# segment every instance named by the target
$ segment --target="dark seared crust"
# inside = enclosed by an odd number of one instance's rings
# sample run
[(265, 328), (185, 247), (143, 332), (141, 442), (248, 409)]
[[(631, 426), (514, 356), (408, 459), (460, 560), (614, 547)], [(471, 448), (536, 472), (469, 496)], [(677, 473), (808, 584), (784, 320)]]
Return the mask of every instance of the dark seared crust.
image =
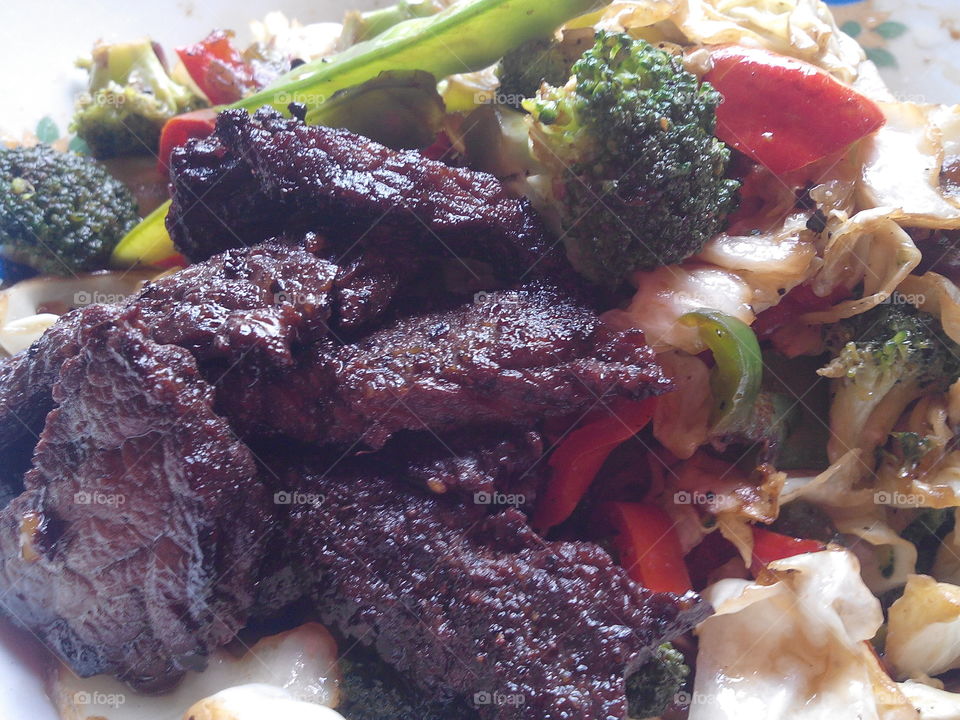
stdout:
[(667, 391), (671, 386), (639, 331), (611, 332), (592, 311), (553, 288), (535, 286), (520, 290), (496, 293), (453, 311), (406, 319), (345, 347), (320, 344), (312, 356), (290, 372), (249, 374), (242, 366), (224, 375), (218, 386), (218, 406), (244, 436), (281, 435), (308, 443), (362, 444), (376, 449), (397, 431), (428, 428), (440, 433), (473, 423), (502, 423), (524, 426), (541, 419), (595, 407), (611, 397), (643, 398)]
[(213, 391), (200, 376), (190, 353), (172, 346), (158, 346), (125, 324), (103, 318), (99, 309), (79, 313), (86, 324), (79, 335), (78, 353), (64, 365), (53, 395), (58, 407), (50, 413), (35, 453), (33, 469), (25, 476), (26, 490), (0, 513), (0, 552), (4, 611), (44, 639), (82, 675), (109, 672), (141, 684), (168, 679), (185, 669), (201, 666), (208, 650), (229, 640), (246, 621), (271, 506), (249, 451), (211, 410)]
[(317, 597), (326, 619), (340, 631), (374, 647), (385, 660), (434, 697), (462, 696), (472, 701), (477, 693), (524, 699), (520, 702), (480, 704), (481, 717), (541, 720), (584, 718), (622, 719), (627, 715), (623, 675), (645, 659), (657, 645), (686, 631), (706, 616), (709, 608), (692, 594), (683, 598), (650, 592), (635, 585), (601, 548), (588, 543), (543, 542), (530, 528), (521, 512), (511, 509), (488, 516), (485, 506), (449, 502), (449, 498), (407, 489), (393, 477), (366, 468), (363, 460), (328, 473), (306, 474), (301, 488), (323, 498), (321, 505), (296, 510), (290, 528), (290, 543), (299, 543), (318, 576)]
[[(53, 407), (51, 391), (64, 361), (76, 353), (80, 311), (74, 311), (64, 316), (28, 349), (5, 361), (0, 363), (0, 462), (5, 467), (22, 466), (24, 456), (28, 459), (43, 427), (47, 414)], [(101, 312), (100, 306), (92, 306), (84, 311), (88, 313)], [(10, 477), (11, 484), (19, 482), (19, 477)], [(109, 317), (110, 309), (101, 308)]]
[(494, 493), (512, 496), (510, 502), (525, 508), (532, 506), (543, 482), (546, 466), (542, 461), (545, 448), (540, 432), (503, 426), (469, 426), (441, 436), (426, 432), (406, 432), (399, 434), (378, 453), (379, 466), (386, 472), (400, 473), (404, 479), (433, 493), (458, 497), (464, 501), (471, 502), (484, 497), (490, 502)]
[(251, 117), (246, 111), (232, 110), (220, 113), (214, 135), (176, 149), (171, 158), (173, 204), (166, 223), (178, 248), (192, 260), (202, 260), (229, 248), (254, 244), (281, 233), (294, 240), (311, 231), (326, 235), (332, 246), (342, 254), (354, 246), (389, 238), (394, 245), (420, 248), (421, 253), (483, 260), (498, 266), (516, 279), (554, 273), (569, 274), (564, 256), (544, 234), (541, 222), (527, 201), (512, 196), (494, 176), (442, 164), (413, 151), (396, 151), (344, 130), (307, 125), (297, 119), (285, 119), (273, 109), (263, 108)]
[(311, 343), (327, 335), (331, 308), (331, 292), (339, 267), (303, 250), (269, 242), (253, 248), (229, 251), (205, 263), (197, 264), (147, 285), (130, 304), (126, 317), (130, 323), (142, 327), (157, 343), (178, 345), (189, 350), (201, 361), (216, 359), (244, 360), (249, 363), (266, 360), (268, 365), (292, 365), (291, 347)]

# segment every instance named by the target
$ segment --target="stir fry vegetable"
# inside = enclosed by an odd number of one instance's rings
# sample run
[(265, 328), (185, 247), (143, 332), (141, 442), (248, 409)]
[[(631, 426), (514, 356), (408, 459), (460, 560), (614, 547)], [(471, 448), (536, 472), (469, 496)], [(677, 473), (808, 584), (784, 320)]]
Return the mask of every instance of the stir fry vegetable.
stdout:
[(716, 434), (721, 435), (745, 424), (754, 409), (762, 382), (762, 358), (756, 337), (751, 328), (738, 319), (713, 311), (697, 311), (683, 316), (679, 322), (697, 328), (703, 341), (713, 353), (716, 364), (711, 376), (711, 387), (714, 399), (714, 407), (711, 416), (712, 431)]
[(699, 251), (707, 239), (718, 231), (733, 202), (738, 182), (724, 177), (730, 151), (714, 137), (715, 112), (721, 96), (682, 67), (680, 59), (630, 35), (599, 32), (595, 44), (572, 66), (570, 80), (556, 87), (544, 85), (537, 96), (522, 103), (532, 116), (531, 140), (535, 157), (551, 170), (545, 200), (560, 217), (567, 254), (575, 268), (593, 282), (616, 286), (632, 271), (676, 263)]
[(639, 402), (616, 400), (611, 403), (609, 414), (586, 424), (570, 433), (561, 443), (553, 453), (550, 460), (553, 476), (542, 497), (538, 502), (532, 521), (534, 526), (545, 531), (561, 523), (570, 517), (612, 451), (647, 425), (655, 410), (655, 399)]
[(71, 127), (86, 143), (95, 157), (106, 158), (124, 155), (152, 153), (156, 151), (161, 130), (166, 122), (175, 116), (207, 104), (193, 90), (169, 76), (157, 53), (157, 49), (148, 38), (136, 42), (95, 45), (91, 60), (83, 62), (89, 73), (87, 92), (80, 97)]
[(730, 46), (711, 52), (713, 67), (704, 77), (724, 96), (724, 103), (717, 109), (717, 134), (722, 140), (778, 174), (798, 169), (843, 149), (881, 127), (884, 122), (883, 114), (875, 103), (823, 71), (807, 63), (762, 49)]
[(690, 578), (684, 559), (674, 522), (661, 508), (649, 504), (625, 502), (609, 502), (599, 508), (599, 516), (608, 523), (615, 533), (612, 540), (621, 564), (635, 581), (654, 591), (682, 594), (692, 589)]

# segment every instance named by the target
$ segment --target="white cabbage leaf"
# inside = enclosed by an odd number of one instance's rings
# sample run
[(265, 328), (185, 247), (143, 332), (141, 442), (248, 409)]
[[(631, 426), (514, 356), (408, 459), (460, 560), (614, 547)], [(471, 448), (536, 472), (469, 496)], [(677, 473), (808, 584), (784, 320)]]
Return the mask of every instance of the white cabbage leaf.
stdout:
[(703, 593), (717, 612), (698, 626), (699, 646), (695, 683), (691, 699), (689, 720), (827, 720), (852, 717), (862, 720), (915, 720), (918, 715), (894, 683), (884, 674), (868, 642), (884, 622), (880, 604), (862, 582), (856, 558), (846, 550), (830, 550), (785, 559), (769, 564), (771, 583), (764, 585), (741, 580), (721, 580)]
[(849, 84), (856, 80), (860, 65), (866, 60), (863, 51), (853, 39), (840, 31), (827, 5), (817, 0), (689, 0), (680, 3), (670, 21), (690, 43), (719, 44), (731, 43), (764, 48), (801, 59), (819, 66)]
[(960, 720), (960, 694), (951, 693), (925, 683), (910, 680), (898, 684), (898, 688), (918, 711), (920, 720)]
[(666, 375), (675, 381), (675, 390), (660, 397), (653, 418), (653, 430), (655, 438), (680, 460), (690, 458), (708, 439), (710, 427), (710, 417), (713, 407), (713, 399), (710, 381), (710, 369), (698, 357), (679, 352), (663, 353), (658, 358)]
[(831, 323), (863, 313), (888, 299), (901, 283), (920, 262), (921, 254), (908, 234), (889, 217), (889, 208), (876, 208), (859, 212), (848, 220), (835, 223), (828, 220), (829, 241), (823, 251), (823, 264), (811, 282), (815, 294), (825, 296), (840, 286), (851, 288), (862, 283), (864, 292), (861, 298), (844, 301), (825, 311), (807, 313), (801, 318), (806, 322), (814, 324)]
[(937, 675), (960, 666), (960, 587), (942, 582), (925, 575), (910, 575), (902, 596), (890, 607), (886, 644), (886, 658), (898, 679), (914, 678)]
[(887, 215), (908, 227), (939, 228), (960, 228), (960, 199), (941, 184), (941, 172), (946, 160), (955, 159), (960, 149), (960, 106), (938, 106), (903, 103), (880, 103), (887, 121), (884, 126), (865, 141), (865, 154), (861, 180), (858, 190), (858, 200), (862, 208), (883, 208)]

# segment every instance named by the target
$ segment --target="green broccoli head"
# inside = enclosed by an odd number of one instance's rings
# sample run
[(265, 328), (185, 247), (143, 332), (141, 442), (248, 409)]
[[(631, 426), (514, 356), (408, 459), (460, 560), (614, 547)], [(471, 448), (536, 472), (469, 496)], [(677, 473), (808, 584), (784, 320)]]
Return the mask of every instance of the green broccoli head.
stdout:
[(569, 52), (555, 38), (543, 38), (530, 41), (519, 46), (504, 57), (497, 68), (497, 74), (500, 81), (499, 93), (511, 107), (518, 108), (523, 99), (533, 97), (544, 82), (556, 86), (564, 84), (569, 76), (576, 56), (571, 57)]
[(190, 88), (170, 79), (150, 39), (112, 45), (97, 44), (91, 58), (80, 63), (89, 70), (88, 90), (78, 101), (71, 129), (86, 142), (95, 156), (100, 158), (156, 152), (162, 127), (170, 117), (207, 105)]
[(30, 148), (0, 149), (0, 252), (9, 260), (27, 265), (43, 273), (66, 274), (105, 268), (115, 245), (139, 220), (134, 199), (124, 185), (109, 175), (103, 166), (91, 159), (71, 153), (61, 153), (43, 144)]
[(700, 250), (707, 239), (719, 230), (735, 199), (738, 182), (725, 178), (730, 150), (713, 136), (720, 94), (683, 68), (680, 59), (630, 35), (599, 32), (594, 45), (572, 67), (573, 76), (561, 87), (544, 86), (535, 98), (523, 102), (533, 119), (531, 135), (536, 156), (554, 169), (553, 195), (560, 212), (568, 255), (580, 273), (597, 282), (619, 282), (629, 271), (678, 262)]
[(880, 305), (864, 313), (826, 328), (825, 342), (835, 358), (818, 373), (834, 380), (830, 417), (831, 438), (827, 448), (832, 462), (850, 449), (862, 449), (864, 457), (885, 442), (895, 424), (910, 403), (927, 394), (944, 391), (960, 374), (960, 348), (945, 334), (939, 321), (933, 316), (918, 310), (895, 295), (889, 303)]
[(667, 642), (658, 647), (652, 658), (626, 679), (628, 706), (628, 717), (632, 720), (657, 717), (673, 704), (677, 694), (685, 683), (690, 671), (681, 653)]

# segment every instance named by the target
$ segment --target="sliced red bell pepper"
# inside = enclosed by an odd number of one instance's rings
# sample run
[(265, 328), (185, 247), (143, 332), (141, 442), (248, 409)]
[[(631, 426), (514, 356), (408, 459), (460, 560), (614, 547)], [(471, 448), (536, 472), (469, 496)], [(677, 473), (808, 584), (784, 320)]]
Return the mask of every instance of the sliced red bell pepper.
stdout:
[(587, 423), (569, 434), (554, 451), (549, 462), (552, 472), (552, 477), (537, 505), (533, 517), (533, 524), (539, 531), (545, 531), (561, 523), (569, 517), (586, 492), (609, 455), (615, 448), (646, 426), (653, 414), (656, 402), (653, 398), (639, 402), (626, 400), (618, 398), (609, 404), (610, 412), (605, 416)]
[(161, 173), (166, 174), (168, 170), (170, 156), (174, 148), (184, 144), (191, 138), (201, 138), (209, 136), (213, 132), (216, 122), (216, 110), (212, 108), (206, 108), (175, 116), (166, 122), (161, 132), (158, 155), (158, 167)]
[(677, 532), (673, 522), (664, 510), (654, 505), (629, 502), (608, 502), (598, 508), (599, 518), (608, 523), (615, 532), (612, 542), (619, 555), (620, 563), (634, 581), (656, 592), (670, 592), (682, 594), (692, 589), (691, 583)]
[(213, 105), (229, 104), (237, 101), (249, 93), (259, 89), (255, 79), (253, 69), (231, 42), (233, 35), (230, 31), (214, 30), (206, 38), (192, 45), (175, 49), (191, 77)]
[(850, 295), (850, 290), (840, 286), (824, 297), (817, 296), (809, 285), (799, 285), (788, 292), (778, 304), (765, 310), (759, 314), (752, 326), (758, 338), (765, 339), (781, 327), (807, 313), (822, 310), (826, 310)]
[(751, 565), (751, 571), (755, 576), (768, 564), (774, 561), (806, 553), (817, 552), (825, 549), (825, 543), (815, 540), (796, 538), (771, 531), (758, 526), (753, 526), (753, 549)]
[(872, 101), (817, 67), (805, 62), (762, 49), (737, 46), (725, 46), (712, 51), (713, 68), (703, 77), (723, 95), (723, 101), (717, 109), (717, 136), (727, 144), (741, 151), (778, 175), (798, 169), (840, 150), (880, 128), (885, 122), (881, 109)]

